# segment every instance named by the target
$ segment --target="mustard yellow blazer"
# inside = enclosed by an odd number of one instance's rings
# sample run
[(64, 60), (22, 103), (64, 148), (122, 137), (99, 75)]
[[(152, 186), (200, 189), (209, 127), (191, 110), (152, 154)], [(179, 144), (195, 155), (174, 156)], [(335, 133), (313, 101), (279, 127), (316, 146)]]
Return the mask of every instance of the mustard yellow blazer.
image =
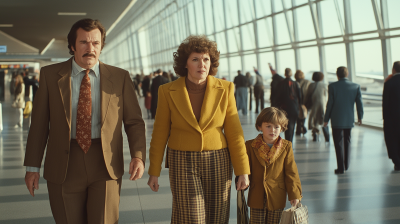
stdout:
[(228, 147), (230, 154), (234, 170), (236, 175), (250, 174), (249, 160), (246, 151), (243, 133), (236, 106), (236, 102), (234, 96), (234, 83), (219, 79), (212, 76), (208, 76), (206, 90), (201, 110), (201, 116), (199, 122), (196, 119), (192, 109), (185, 82), (185, 77), (181, 77), (175, 81), (160, 86), (158, 93), (158, 104), (150, 146), (150, 157), (149, 175), (160, 176), (162, 162), (167, 142), (169, 148), (176, 150), (187, 151), (201, 151), (218, 150)]

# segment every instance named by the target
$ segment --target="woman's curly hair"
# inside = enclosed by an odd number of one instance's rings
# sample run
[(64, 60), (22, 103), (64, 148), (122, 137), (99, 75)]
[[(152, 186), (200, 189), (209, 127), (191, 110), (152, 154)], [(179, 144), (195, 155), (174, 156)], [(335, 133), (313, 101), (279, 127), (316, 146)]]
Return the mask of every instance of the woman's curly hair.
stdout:
[(203, 53), (208, 53), (211, 61), (209, 75), (215, 76), (217, 74), (219, 63), (219, 57), (220, 53), (217, 49), (217, 43), (208, 39), (205, 35), (191, 35), (185, 39), (179, 46), (177, 51), (173, 53), (174, 63), (173, 67), (175, 71), (179, 76), (183, 77), (188, 75), (188, 71), (186, 67), (187, 61), (189, 57), (192, 52)]

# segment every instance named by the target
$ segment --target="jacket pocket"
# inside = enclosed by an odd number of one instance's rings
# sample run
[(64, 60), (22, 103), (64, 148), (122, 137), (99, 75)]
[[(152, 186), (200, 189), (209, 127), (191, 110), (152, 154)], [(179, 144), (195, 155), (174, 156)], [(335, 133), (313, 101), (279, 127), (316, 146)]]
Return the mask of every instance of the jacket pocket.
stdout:
[(286, 187), (284, 182), (278, 182), (278, 187), (281, 189), (286, 190)]

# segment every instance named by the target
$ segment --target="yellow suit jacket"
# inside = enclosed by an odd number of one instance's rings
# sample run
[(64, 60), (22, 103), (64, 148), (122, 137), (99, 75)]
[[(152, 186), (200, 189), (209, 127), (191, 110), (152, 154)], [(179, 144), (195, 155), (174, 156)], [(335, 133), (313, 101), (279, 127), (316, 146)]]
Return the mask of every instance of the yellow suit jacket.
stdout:
[(218, 79), (212, 76), (208, 76), (206, 90), (201, 111), (201, 116), (198, 123), (192, 109), (185, 82), (185, 77), (181, 77), (175, 81), (160, 86), (158, 93), (158, 104), (150, 148), (150, 161), (149, 174), (155, 176), (160, 175), (164, 152), (167, 142), (170, 149), (185, 151), (200, 151), (217, 150), (228, 147), (230, 154), (234, 170), (236, 175), (250, 174), (248, 158), (246, 151), (243, 133), (236, 106), (236, 102), (234, 96), (234, 83)]
[[(46, 146), (47, 146), (44, 168), (44, 178), (51, 182), (59, 184), (63, 183), (65, 179), (68, 163), (70, 146), (71, 118), (71, 77), (72, 63), (73, 57), (69, 60), (61, 63), (48, 66), (42, 68), (40, 74), (40, 86), (36, 94), (32, 114), (32, 121), (27, 142), (24, 166), (41, 167), (43, 157)], [(101, 111), (101, 140), (104, 159), (106, 166), (111, 178), (116, 179), (120, 178), (124, 172), (122, 122), (124, 123), (124, 128), (128, 138), (131, 156), (140, 158), (145, 161), (146, 152), (145, 147), (146, 142), (145, 137), (145, 125), (141, 115), (141, 110), (139, 106), (133, 84), (128, 72), (122, 69), (108, 65), (100, 62), (99, 67), (100, 71)]]

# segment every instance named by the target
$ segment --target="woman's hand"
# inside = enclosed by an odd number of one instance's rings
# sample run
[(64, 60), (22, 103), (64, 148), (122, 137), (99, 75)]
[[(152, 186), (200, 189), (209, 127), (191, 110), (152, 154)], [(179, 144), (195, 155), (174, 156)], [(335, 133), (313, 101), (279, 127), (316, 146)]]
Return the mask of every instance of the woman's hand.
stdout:
[(245, 175), (241, 175), (238, 177), (238, 181), (236, 185), (236, 190), (242, 190), (246, 189), (249, 185), (249, 181), (248, 174), (243, 174)]
[(159, 187), (158, 182), (158, 178), (159, 177), (150, 175), (149, 179), (147, 184), (149, 185), (152, 191), (157, 192), (158, 192)]
[(290, 202), (292, 206), (292, 207), (296, 207), (299, 202), (299, 199), (293, 199), (295, 200), (291, 200)]

